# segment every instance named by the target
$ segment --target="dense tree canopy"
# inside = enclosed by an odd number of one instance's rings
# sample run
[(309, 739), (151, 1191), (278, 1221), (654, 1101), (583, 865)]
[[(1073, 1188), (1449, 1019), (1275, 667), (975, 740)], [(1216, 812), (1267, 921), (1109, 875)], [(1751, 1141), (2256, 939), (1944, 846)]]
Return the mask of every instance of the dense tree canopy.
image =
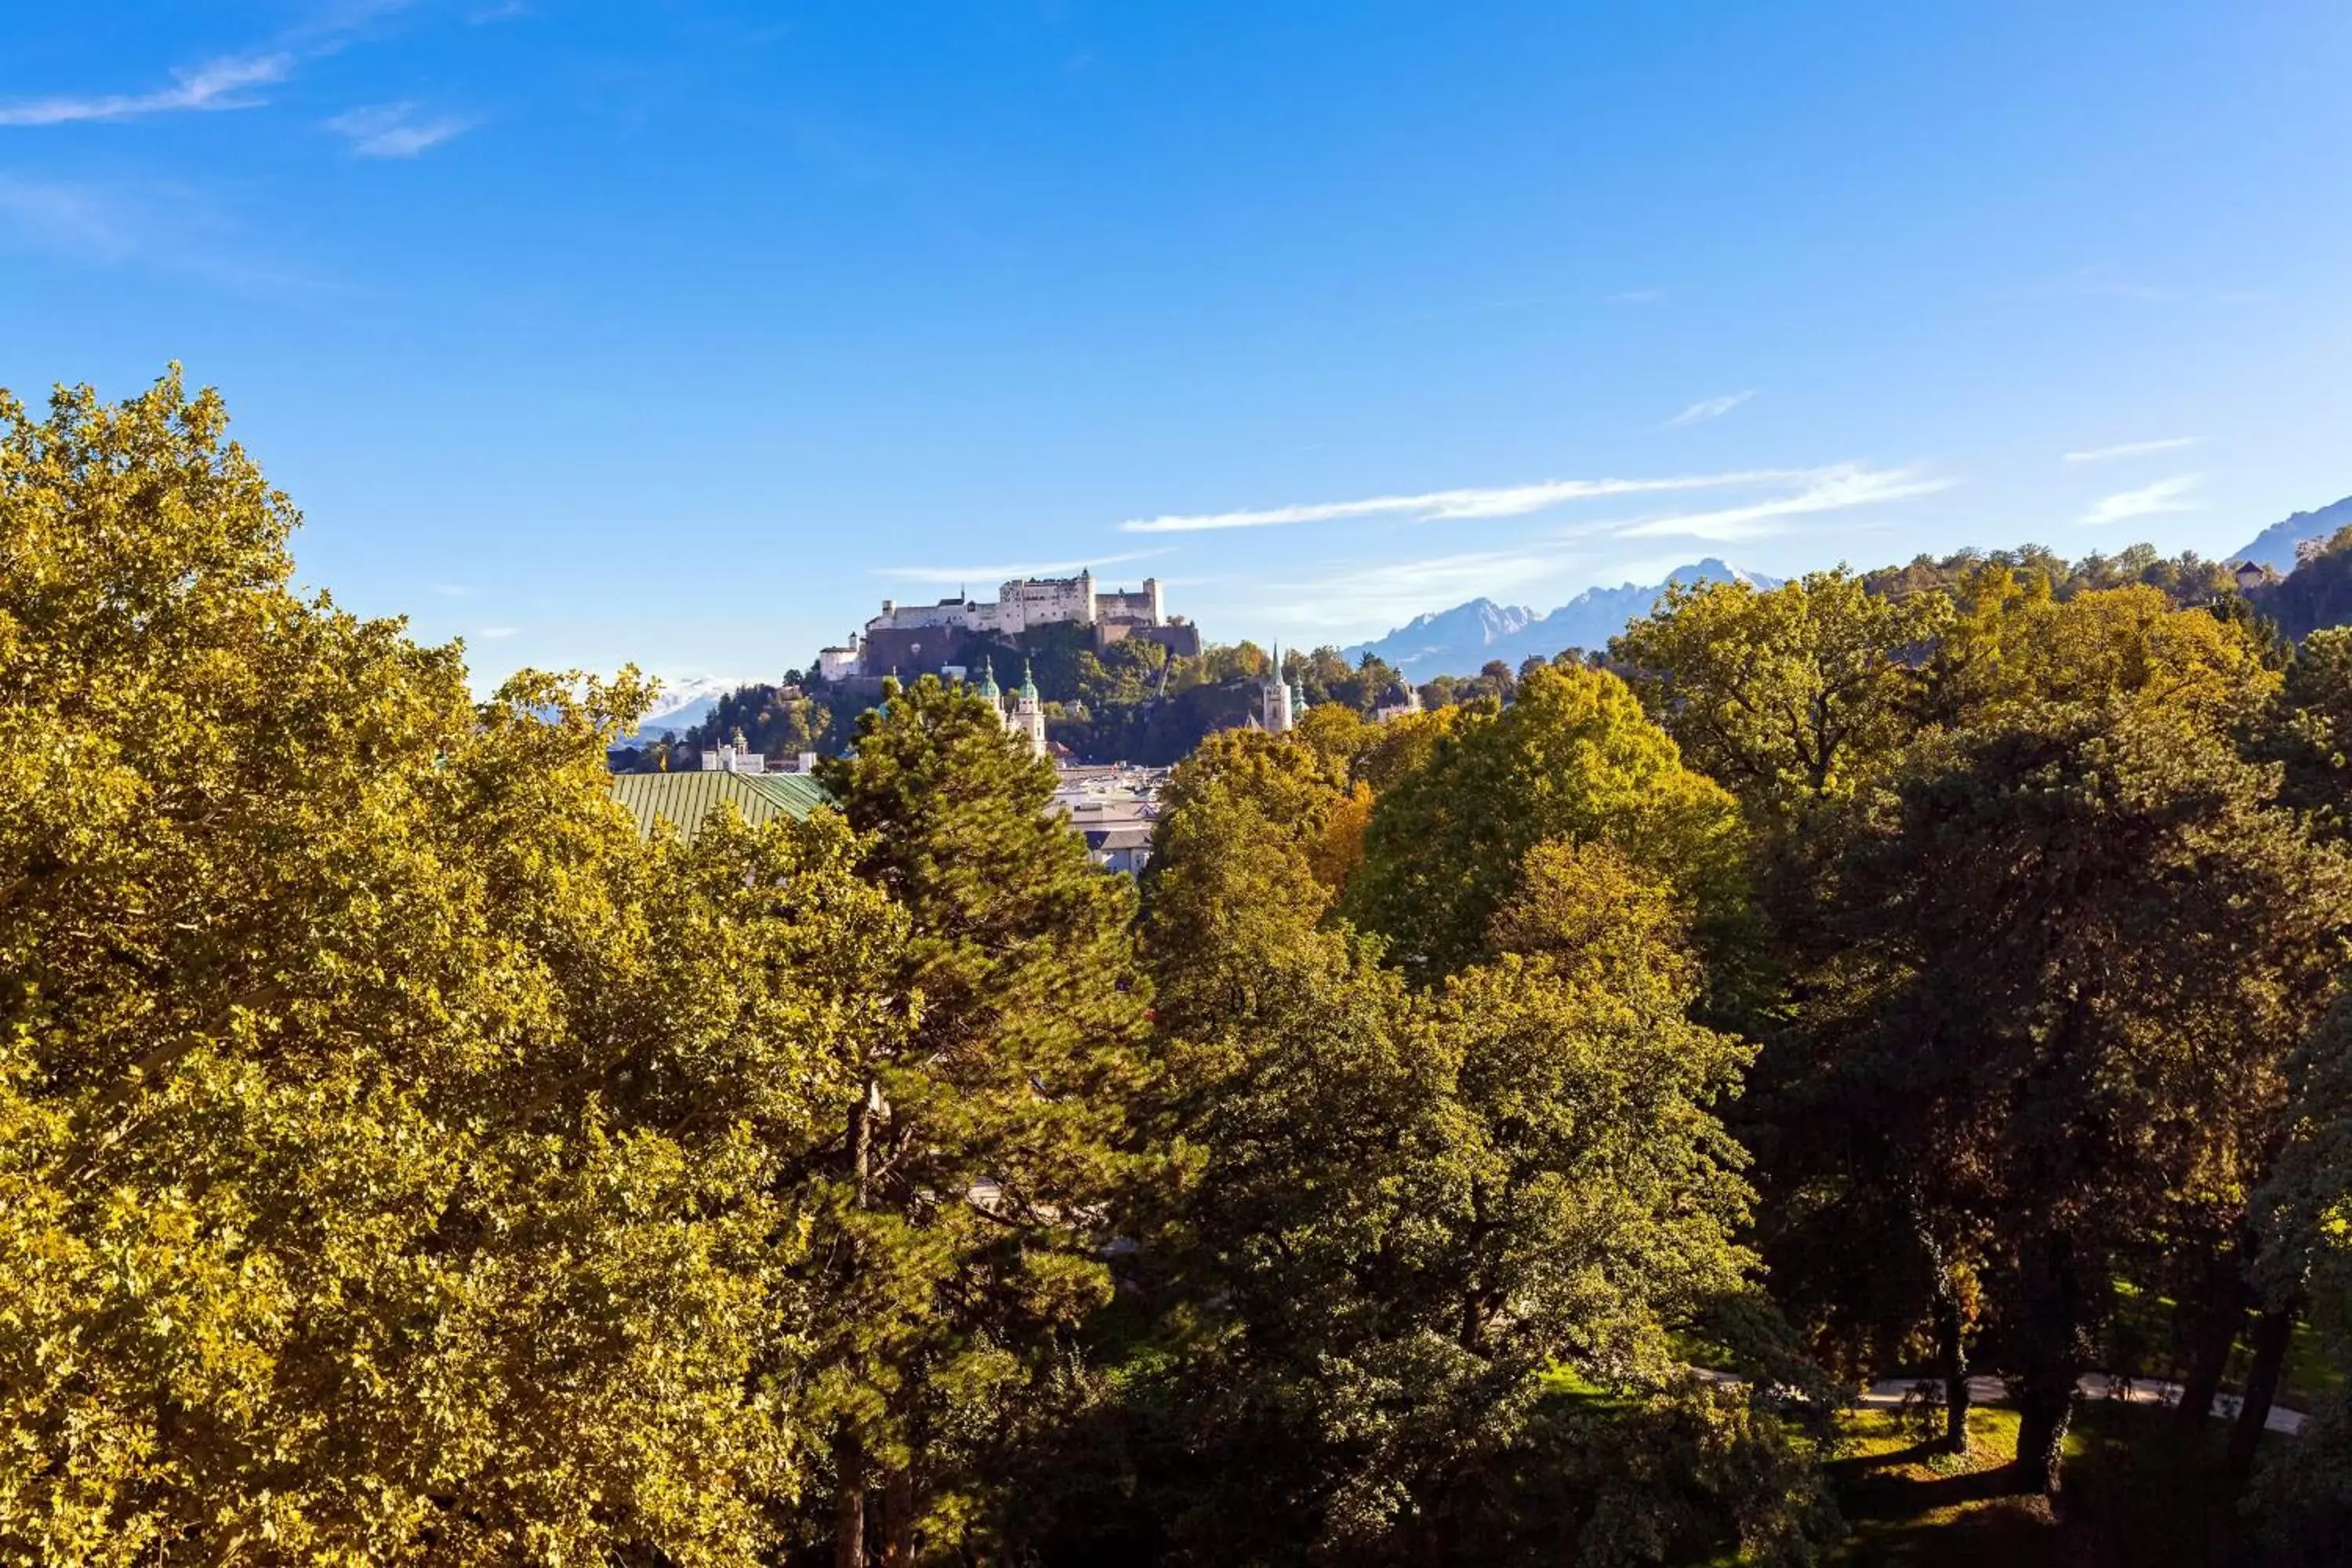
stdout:
[(779, 1189), (850, 1044), (897, 1026), (854, 979), (896, 949), (900, 919), (856, 878), (839, 824), (645, 846), (603, 789), (602, 746), (637, 693), (525, 679), (477, 708), (457, 656), (289, 591), (289, 507), (224, 434), (220, 403), (166, 383), (120, 408), (65, 392), (44, 422), (0, 404), (0, 682), (6, 1026), (0, 1084), (0, 1541), (28, 1560), (149, 1562), (264, 1556), (468, 1562), (657, 1552), (677, 1562), (740, 1562), (772, 1538), (767, 1504), (793, 1495), (808, 1458), (798, 1411), (766, 1394), (814, 1306), (796, 1280), (805, 1250)]
[[(1150, 1242), (1193, 1340), (1185, 1439), (1217, 1478), (1184, 1514), (1179, 1531), (1216, 1562), (1335, 1553), (1350, 1562), (1645, 1560), (1709, 1542), (1743, 1540), (1760, 1560), (1801, 1553), (1824, 1521), (1786, 1432), (1743, 1400), (1681, 1381), (1667, 1333), (1747, 1290), (1746, 1257), (1730, 1239), (1745, 1208), (1738, 1151), (1705, 1108), (1734, 1084), (1741, 1046), (1687, 1020), (1698, 977), (1676, 897), (1607, 844), (1550, 839), (1531, 849), (1513, 896), (1493, 916), (1495, 958), (1418, 993), (1377, 962), (1379, 947), (1328, 917), (1332, 898), (1313, 871), (1318, 826), (1345, 796), (1305, 742), (1254, 737), (1243, 746), (1204, 752), (1181, 770), (1154, 871), (1150, 945), (1171, 1055), (1165, 1112), (1187, 1181)], [(1745, 1453), (1745, 1485), (1679, 1468), (1666, 1442), (1646, 1486), (1609, 1471), (1603, 1426), (1624, 1437), (1682, 1425)]]
[[(2352, 931), (2352, 639), (2324, 629), (2282, 644), (2257, 612), (2304, 604), (2144, 550), (2069, 564), (2041, 550), (1672, 592), (1597, 661), (1534, 659), (1434, 687), (1433, 711), (1372, 722), (1395, 671), (1325, 647), (1281, 660), (1311, 703), (1286, 736), (1247, 728), (1268, 649), (1048, 647), (1059, 733), (1181, 751), (1142, 883), (1099, 871), (1050, 805), (1055, 777), (971, 691), (940, 682), (739, 693), (716, 719), (835, 748), (812, 818), (641, 834), (604, 773), (646, 684), (525, 672), (478, 701), (463, 655), (292, 587), (293, 509), (175, 374), (121, 406), (68, 389), (42, 414), (0, 402), (0, 1557), (54, 1563), (1217, 1563), (1346, 1564), (1815, 1563), (1842, 1528), (1824, 1480), (1843, 1394), (1865, 1376), (1935, 1374), (1946, 1448), (1967, 1453), (1969, 1365), (2008, 1375), (2022, 1416), (2011, 1485), (2054, 1489), (2079, 1373), (2167, 1371), (2184, 1385), (2168, 1423), (2196, 1436), (2227, 1383), (2244, 1406), (2211, 1455), (2220, 1539), (2246, 1499), (2267, 1563), (2335, 1562), (2352, 1506), (2352, 1406), (2310, 1373), (2352, 1360), (2352, 1008), (2340, 993)], [(2294, 1378), (2314, 1420), (2294, 1446), (2262, 1441), (2263, 1414)], [(2323, 599), (2338, 546), (2286, 581)]]
[(1363, 925), (1390, 938), (1398, 960), (1416, 974), (1444, 973), (1489, 953), (1488, 928), (1517, 884), (1526, 853), (1555, 837), (1609, 844), (1675, 889), (1703, 921), (1725, 921), (1736, 909), (1742, 877), (1737, 807), (1721, 787), (1684, 766), (1673, 741), (1645, 716), (1633, 694), (1612, 673), (1574, 666), (1534, 670), (1509, 708), (1471, 705), (1433, 734), (1428, 753), (1381, 794), (1370, 820), (1364, 865), (1349, 888), (1349, 911)]

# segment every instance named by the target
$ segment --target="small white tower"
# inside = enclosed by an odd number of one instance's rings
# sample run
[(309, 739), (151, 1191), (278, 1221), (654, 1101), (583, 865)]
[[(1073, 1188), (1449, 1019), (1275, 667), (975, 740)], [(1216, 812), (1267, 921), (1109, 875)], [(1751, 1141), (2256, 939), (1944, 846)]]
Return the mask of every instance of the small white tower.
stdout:
[(1046, 754), (1045, 722), (1037, 689), (1034, 685), (1028, 661), (1024, 660), (1024, 679), (1017, 691), (1012, 709), (1011, 728), (1027, 736), (1034, 755), (1043, 759)]
[(992, 660), (984, 658), (981, 679), (976, 688), (977, 694), (990, 704), (1010, 731), (1012, 725), (1010, 715), (1006, 712), (1001, 690), (993, 678)]
[(1293, 699), (1291, 689), (1282, 678), (1278, 643), (1274, 649), (1269, 673), (1262, 689), (1263, 726), (1267, 732), (1279, 735), (1288, 732), (1293, 726)]

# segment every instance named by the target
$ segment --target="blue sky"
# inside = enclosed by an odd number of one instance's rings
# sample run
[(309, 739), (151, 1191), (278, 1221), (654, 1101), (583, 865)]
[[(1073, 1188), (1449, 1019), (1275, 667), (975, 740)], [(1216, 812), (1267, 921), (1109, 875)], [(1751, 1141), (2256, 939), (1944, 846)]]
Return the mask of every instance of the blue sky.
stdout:
[(228, 395), (242, 437), (303, 509), (302, 575), (358, 609), (409, 614), (425, 636), (465, 636), (484, 678), (526, 664), (768, 678), (860, 623), (881, 597), (931, 598), (1024, 568), (1157, 575), (1213, 637), (1344, 642), (1480, 593), (1538, 606), (1710, 552), (1771, 573), (2033, 540), (2075, 553), (2145, 540), (2217, 554), (2352, 486), (2352, 13), (2337, 0), (2025, 4), (996, 4), (209, 2), (28, 8), (0, 54), (0, 384), (32, 395), (62, 379), (127, 395), (175, 358)]

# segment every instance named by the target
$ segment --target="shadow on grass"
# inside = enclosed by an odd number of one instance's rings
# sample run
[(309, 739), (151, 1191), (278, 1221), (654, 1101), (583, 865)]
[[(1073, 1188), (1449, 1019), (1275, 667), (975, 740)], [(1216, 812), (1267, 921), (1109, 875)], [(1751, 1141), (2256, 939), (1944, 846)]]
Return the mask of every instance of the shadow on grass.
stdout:
[(2011, 1461), (2017, 1421), (2012, 1411), (1980, 1408), (1971, 1425), (1972, 1450), (1967, 1458), (1941, 1455), (1932, 1444), (1913, 1444), (1898, 1421), (1877, 1414), (1853, 1422), (1848, 1455), (1827, 1467), (1853, 1533), (1834, 1560), (1843, 1568), (1936, 1568), (1979, 1563), (2021, 1568), (2237, 1568), (2245, 1543), (2231, 1544), (2232, 1496), (2220, 1471), (2220, 1446), (2226, 1430), (2184, 1431), (2153, 1409), (2088, 1401), (2078, 1407), (2067, 1447), (2064, 1495), (2054, 1510)]

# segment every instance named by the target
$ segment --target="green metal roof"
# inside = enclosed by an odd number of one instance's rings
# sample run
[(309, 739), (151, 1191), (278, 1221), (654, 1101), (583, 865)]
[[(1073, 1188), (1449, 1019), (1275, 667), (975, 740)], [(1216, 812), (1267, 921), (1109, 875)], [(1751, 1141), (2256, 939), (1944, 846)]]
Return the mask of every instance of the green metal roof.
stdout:
[(710, 771), (611, 775), (613, 795), (635, 816), (641, 834), (650, 838), (656, 820), (668, 820), (690, 841), (709, 813), (731, 802), (747, 823), (756, 826), (782, 815), (803, 820), (816, 805), (831, 804), (830, 797), (812, 776), (795, 773), (751, 774)]

